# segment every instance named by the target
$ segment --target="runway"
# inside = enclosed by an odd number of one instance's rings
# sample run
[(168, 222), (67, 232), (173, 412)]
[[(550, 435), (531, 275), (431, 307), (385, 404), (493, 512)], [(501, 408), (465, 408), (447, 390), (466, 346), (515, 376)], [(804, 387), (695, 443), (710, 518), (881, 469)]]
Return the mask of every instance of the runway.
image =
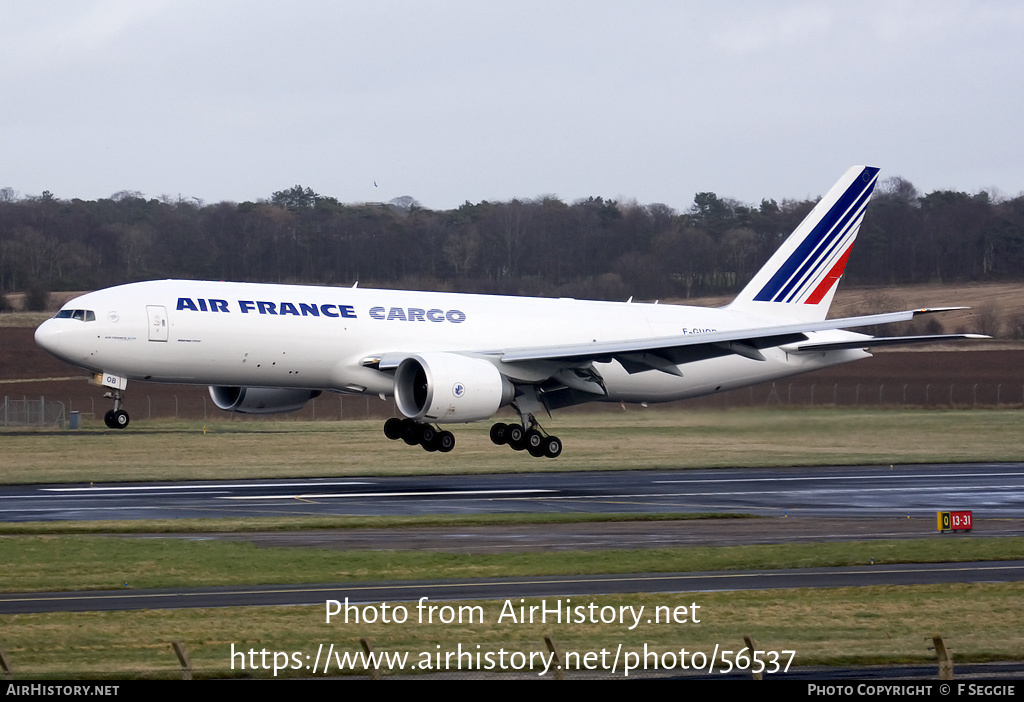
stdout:
[[(0, 521), (170, 519), (213, 517), (514, 513), (730, 513), (763, 517), (645, 522), (384, 529), (349, 529), (229, 534), (129, 535), (118, 538), (218, 538), (253, 541), (265, 546), (439, 550), (471, 553), (534, 550), (625, 548), (907, 538), (972, 538), (967, 534), (937, 534), (935, 511), (972, 509), (977, 537), (1024, 535), (1024, 463), (562, 473), (397, 477), (379, 478), (72, 485), (0, 486)], [(285, 604), (323, 604), (327, 598), (364, 602), (525, 597), (565, 597), (609, 593), (662, 592), (695, 593), (715, 590), (969, 582), (1015, 582), (1024, 579), (1024, 560), (992, 563), (928, 564), (740, 572), (627, 574), (621, 575), (212, 588), (182, 590), (63, 593), (14, 593), (0, 596), (0, 613)]]
[(0, 521), (161, 519), (289, 516), (538, 513), (676, 513), (713, 512), (776, 516), (933, 518), (938, 510), (973, 510), (979, 518), (1018, 518), (1024, 515), (1024, 463), (948, 464), (879, 466), (772, 468), (449, 475), (337, 479), (224, 481), (71, 485), (17, 485), (0, 487)]

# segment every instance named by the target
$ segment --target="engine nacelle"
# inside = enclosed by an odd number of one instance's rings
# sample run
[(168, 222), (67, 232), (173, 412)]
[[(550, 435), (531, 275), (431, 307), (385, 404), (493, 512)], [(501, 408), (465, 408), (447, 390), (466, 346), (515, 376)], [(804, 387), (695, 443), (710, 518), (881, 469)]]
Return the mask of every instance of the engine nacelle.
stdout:
[(514, 386), (489, 361), (450, 353), (437, 352), (414, 355), (403, 360), (396, 370), (394, 385), (396, 404), (403, 415), (414, 420), (434, 422), (470, 422), (488, 419), (502, 406), (511, 402), (514, 397)]
[(226, 411), (249, 414), (266, 414), (292, 412), (300, 409), (310, 400), (322, 394), (320, 390), (250, 387), (209, 386), (209, 390), (211, 397), (218, 408)]

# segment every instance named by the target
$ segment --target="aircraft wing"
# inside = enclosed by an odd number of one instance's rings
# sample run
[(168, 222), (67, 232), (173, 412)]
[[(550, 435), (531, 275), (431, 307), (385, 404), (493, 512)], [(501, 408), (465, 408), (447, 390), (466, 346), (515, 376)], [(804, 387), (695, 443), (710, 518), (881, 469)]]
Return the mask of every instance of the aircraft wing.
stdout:
[(798, 323), (756, 327), (703, 334), (695, 334), (634, 340), (513, 349), (498, 353), (503, 363), (534, 361), (557, 361), (571, 365), (616, 359), (630, 372), (653, 369), (680, 375), (677, 365), (733, 353), (755, 360), (765, 360), (759, 349), (795, 344), (794, 351), (829, 350), (844, 348), (860, 348), (876, 345), (948, 340), (954, 338), (979, 338), (978, 335), (938, 335), (934, 337), (911, 337), (916, 341), (908, 342), (909, 337), (889, 337), (900, 341), (889, 341), (884, 338), (865, 337), (861, 340), (828, 344), (798, 343), (808, 341), (807, 332), (863, 327), (909, 320), (918, 315), (960, 309), (956, 307), (926, 308), (899, 312)]
[[(789, 352), (810, 352), (911, 343), (934, 342), (962, 339), (989, 338), (982, 335), (966, 334), (950, 334), (926, 336), (872, 337), (865, 335), (853, 340), (813, 342), (806, 335), (811, 332), (864, 327), (910, 320), (919, 315), (960, 309), (964, 307), (925, 308), (889, 313), (806, 322), (754, 327), (710, 333), (561, 345), (528, 347), (515, 349), (463, 351), (468, 355), (496, 359), (511, 370), (515, 364), (544, 363), (567, 369), (584, 368), (595, 362), (618, 361), (629, 374), (656, 369), (675, 376), (682, 376), (681, 365), (711, 358), (733, 354), (759, 361), (765, 361), (762, 349), (784, 346)], [(364, 359), (363, 364), (384, 371), (395, 370), (410, 353), (388, 353)], [(587, 385), (587, 391), (600, 393), (597, 386)]]

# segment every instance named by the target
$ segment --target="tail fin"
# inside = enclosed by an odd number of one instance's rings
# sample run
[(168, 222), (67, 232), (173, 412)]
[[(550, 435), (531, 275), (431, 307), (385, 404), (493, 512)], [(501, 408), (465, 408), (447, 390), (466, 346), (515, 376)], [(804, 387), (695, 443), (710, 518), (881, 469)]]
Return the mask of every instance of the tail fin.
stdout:
[(804, 321), (817, 321), (825, 319), (838, 283), (845, 269), (852, 245), (857, 235), (867, 204), (876, 182), (879, 168), (855, 166), (848, 170), (814, 208), (728, 307), (734, 309), (761, 313)]

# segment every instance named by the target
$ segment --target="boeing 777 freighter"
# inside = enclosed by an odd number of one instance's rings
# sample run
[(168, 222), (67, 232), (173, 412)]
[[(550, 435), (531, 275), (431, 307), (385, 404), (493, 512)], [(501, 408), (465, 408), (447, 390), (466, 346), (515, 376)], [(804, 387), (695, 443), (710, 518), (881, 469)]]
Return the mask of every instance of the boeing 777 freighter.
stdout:
[(36, 342), (56, 357), (95, 373), (98, 382), (110, 389), (114, 407), (105, 416), (109, 428), (126, 428), (130, 418), (121, 406), (128, 380), (207, 385), (218, 408), (245, 414), (295, 411), (323, 391), (394, 396), (401, 417), (386, 421), (385, 435), (435, 451), (451, 451), (455, 436), (438, 425), (488, 420), (503, 406), (512, 406), (520, 422), (493, 424), (491, 440), (539, 456), (558, 457), (562, 441), (540, 428), (538, 414), (587, 402), (665, 402), (719, 392), (869, 357), (867, 348), (891, 344), (984, 337), (968, 334), (876, 338), (847, 330), (900, 321), (940, 309), (924, 309), (839, 319), (825, 319), (879, 173), (876, 167), (849, 168), (730, 305), (720, 308), (371, 289), (176, 280), (132, 283), (86, 294), (71, 301), (36, 330)]

